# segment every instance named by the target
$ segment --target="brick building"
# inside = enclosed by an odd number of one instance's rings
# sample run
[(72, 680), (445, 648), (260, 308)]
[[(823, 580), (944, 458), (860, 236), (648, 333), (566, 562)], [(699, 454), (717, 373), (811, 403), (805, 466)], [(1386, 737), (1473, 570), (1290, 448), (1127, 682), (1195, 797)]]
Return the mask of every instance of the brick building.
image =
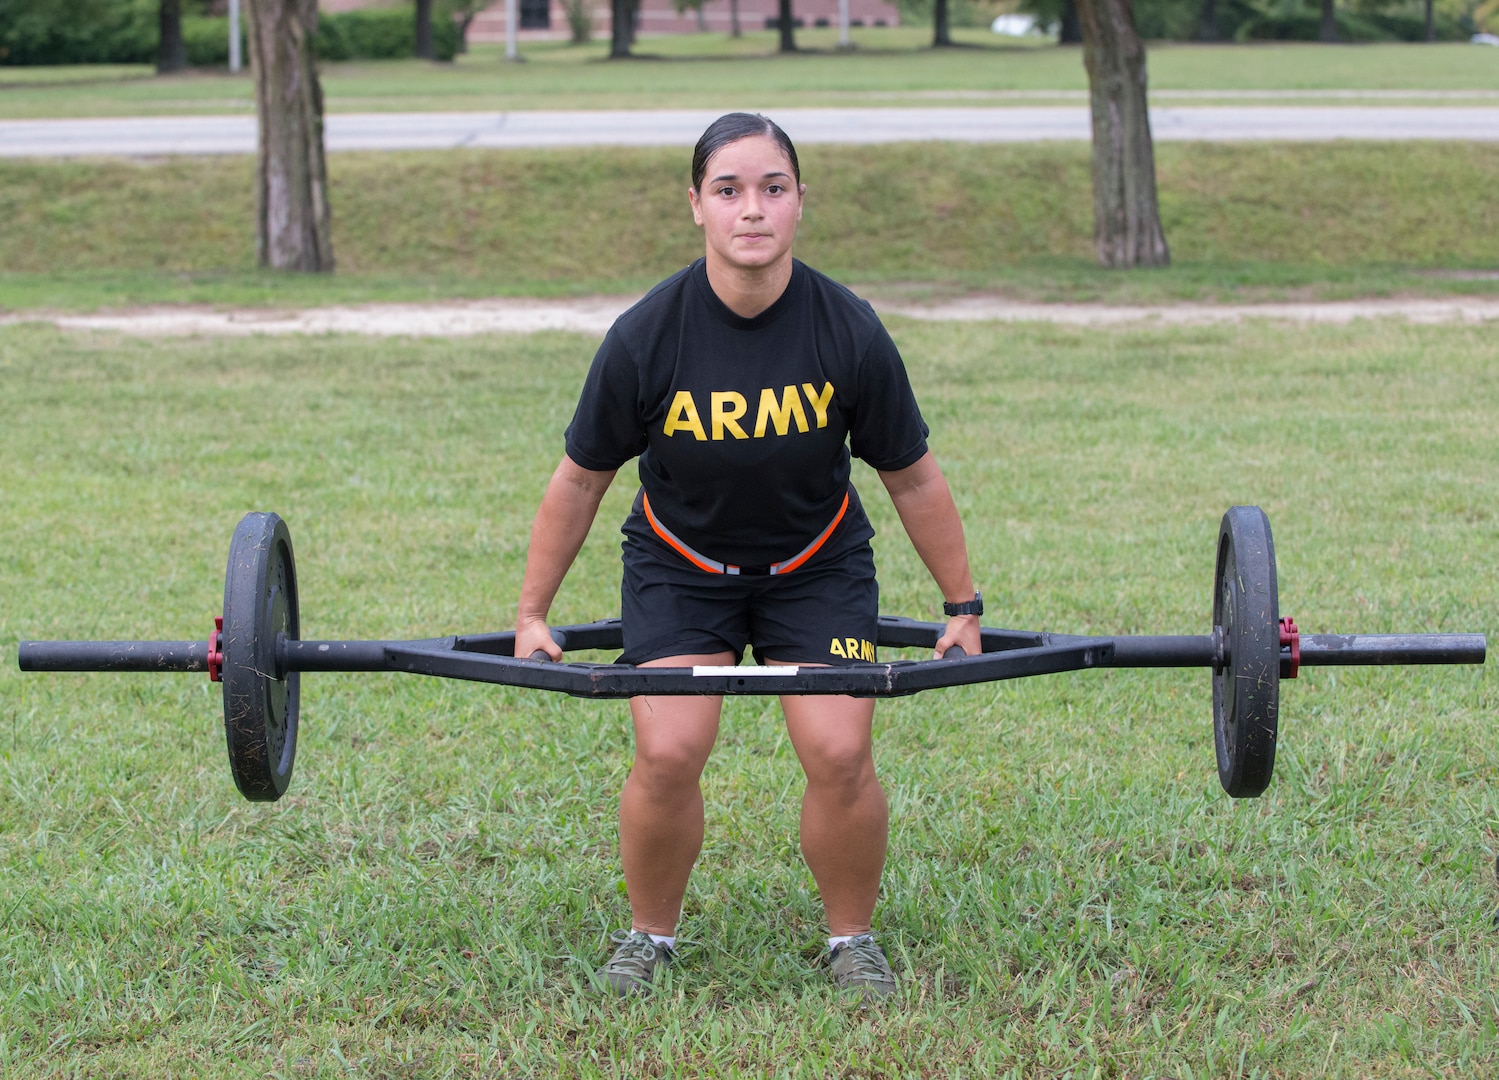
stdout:
[[(728, 33), (732, 24), (731, 0), (706, 0), (701, 11), (677, 12), (674, 0), (641, 0), (636, 33), (647, 35), (706, 31)], [(523, 38), (565, 37), (568, 33), (567, 14), (562, 0), (519, 0), (520, 31)], [(858, 26), (894, 26), (899, 24), (898, 8), (892, 0), (848, 0), (851, 25)], [(479, 13), (469, 28), (470, 42), (501, 41), (505, 39), (505, 3), (500, 0)], [(792, 0), (797, 26), (837, 26), (839, 0)], [(778, 11), (777, 0), (737, 0), (739, 25), (745, 31), (766, 29), (775, 25)], [(594, 38), (609, 35), (611, 15), (608, 0), (590, 0)], [(320, 9), (329, 13), (363, 7), (390, 6), (380, 0), (319, 0)]]

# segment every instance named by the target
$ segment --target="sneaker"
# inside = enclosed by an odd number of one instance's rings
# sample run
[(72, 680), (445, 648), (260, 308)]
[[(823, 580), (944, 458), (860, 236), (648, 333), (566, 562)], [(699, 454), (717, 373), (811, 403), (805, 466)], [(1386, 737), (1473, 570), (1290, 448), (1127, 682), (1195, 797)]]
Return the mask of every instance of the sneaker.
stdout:
[(676, 958), (672, 948), (654, 942), (646, 932), (620, 930), (613, 933), (610, 940), (617, 946), (610, 960), (596, 972), (596, 977), (619, 997), (651, 994), (657, 969), (670, 963)]
[(834, 981), (838, 989), (856, 991), (865, 1003), (889, 997), (896, 992), (897, 985), (884, 950), (869, 933), (855, 937), (834, 949), (826, 958)]

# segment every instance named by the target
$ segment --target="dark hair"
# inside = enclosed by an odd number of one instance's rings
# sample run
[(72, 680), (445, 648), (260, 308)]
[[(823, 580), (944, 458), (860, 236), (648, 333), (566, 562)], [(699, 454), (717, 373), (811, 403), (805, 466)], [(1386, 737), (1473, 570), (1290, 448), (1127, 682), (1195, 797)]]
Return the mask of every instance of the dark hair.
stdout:
[(710, 125), (697, 142), (692, 159), (692, 189), (700, 190), (710, 157), (724, 146), (744, 138), (756, 136), (768, 136), (778, 144), (790, 161), (797, 184), (800, 184), (799, 164), (795, 148), (786, 133), (775, 123), (763, 115), (738, 112), (724, 115)]

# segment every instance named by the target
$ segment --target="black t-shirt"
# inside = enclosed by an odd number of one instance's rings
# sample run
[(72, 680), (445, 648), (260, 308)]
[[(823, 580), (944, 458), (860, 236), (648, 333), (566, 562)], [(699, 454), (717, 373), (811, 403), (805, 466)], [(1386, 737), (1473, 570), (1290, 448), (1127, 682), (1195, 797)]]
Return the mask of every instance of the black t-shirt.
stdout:
[[(877, 470), (897, 470), (913, 464), (926, 453), (926, 431), (898, 351), (868, 302), (796, 260), (787, 289), (771, 307), (754, 318), (739, 317), (717, 298), (701, 259), (654, 288), (613, 324), (595, 357), (566, 437), (566, 455), (586, 470), (613, 471), (638, 454), (640, 482), (658, 520), (685, 543), (716, 560), (748, 566), (767, 565), (797, 554), (835, 519), (847, 492), (850, 506), (839, 528), (819, 554), (834, 555), (874, 534), (850, 484), (850, 450)], [(637, 501), (625, 534), (644, 537), (650, 535)]]

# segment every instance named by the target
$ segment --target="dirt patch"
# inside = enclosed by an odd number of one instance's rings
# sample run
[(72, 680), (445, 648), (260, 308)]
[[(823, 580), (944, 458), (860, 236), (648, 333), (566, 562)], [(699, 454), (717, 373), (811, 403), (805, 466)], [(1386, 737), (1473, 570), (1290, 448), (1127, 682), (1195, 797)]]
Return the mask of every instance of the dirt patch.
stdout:
[[(38, 322), (69, 330), (118, 332), (143, 336), (242, 336), (276, 334), (359, 334), (377, 336), (450, 337), (497, 333), (530, 333), (548, 330), (603, 334), (617, 316), (637, 300), (638, 296), (604, 296), (576, 299), (504, 299), (416, 304), (369, 304), (306, 309), (216, 309), (204, 307), (161, 307), (82, 315), (40, 312), (0, 315), (0, 326)], [(1343, 324), (1357, 320), (1385, 318), (1421, 324), (1499, 322), (1499, 297), (1390, 298), (1321, 302), (1125, 305), (1023, 302), (990, 295), (973, 295), (949, 299), (876, 301), (881, 316), (946, 321), (1046, 322), (1084, 326), (1144, 325), (1201, 325), (1259, 320)]]

